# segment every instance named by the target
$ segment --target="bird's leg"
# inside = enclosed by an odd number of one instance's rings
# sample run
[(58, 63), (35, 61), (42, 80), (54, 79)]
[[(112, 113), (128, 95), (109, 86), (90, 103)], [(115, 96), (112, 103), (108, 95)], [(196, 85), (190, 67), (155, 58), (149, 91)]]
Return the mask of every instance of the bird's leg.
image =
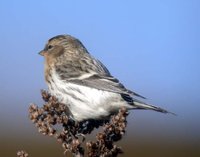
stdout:
[(82, 133), (78, 133), (75, 135), (75, 139), (76, 138), (82, 137), (82, 142), (84, 142), (86, 138), (84, 134)]

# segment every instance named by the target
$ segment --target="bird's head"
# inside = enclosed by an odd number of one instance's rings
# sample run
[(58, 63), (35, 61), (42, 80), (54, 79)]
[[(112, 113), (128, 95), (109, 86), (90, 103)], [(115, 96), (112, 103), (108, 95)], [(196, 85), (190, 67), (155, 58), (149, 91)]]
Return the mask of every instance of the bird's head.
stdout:
[(58, 35), (48, 40), (47, 44), (46, 44), (44, 49), (38, 53), (46, 58), (56, 58), (64, 54), (67, 56), (68, 55), (80, 55), (82, 53), (88, 53), (87, 51), (81, 42), (77, 39), (69, 35)]

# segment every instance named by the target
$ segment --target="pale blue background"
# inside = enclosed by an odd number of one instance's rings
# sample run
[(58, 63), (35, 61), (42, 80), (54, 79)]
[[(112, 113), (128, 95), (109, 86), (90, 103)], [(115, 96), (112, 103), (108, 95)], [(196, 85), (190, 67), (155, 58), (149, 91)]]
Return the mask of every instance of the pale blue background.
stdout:
[(22, 133), (27, 134), (27, 132), (34, 134), (36, 130), (28, 129), (32, 126), (27, 117), (27, 110), (30, 102), (34, 102), (41, 105), (42, 101), (40, 97), (40, 89), (46, 88), (43, 75), (43, 58), (37, 54), (44, 46), (47, 40), (52, 37), (59, 34), (70, 34), (80, 39), (92, 55), (101, 60), (108, 68), (112, 74), (120, 80), (127, 87), (147, 97), (147, 102), (152, 103), (167, 109), (177, 114), (179, 116), (165, 115), (148, 111), (139, 111), (131, 112), (129, 119), (130, 134), (140, 136), (146, 138), (157, 135), (179, 139), (184, 142), (192, 141), (192, 144), (199, 144), (200, 138), (200, 125), (199, 121), (200, 117), (200, 37), (200, 1), (196, 0), (158, 0), (122, 1), (118, 0), (108, 1), (96, 1), (88, 0), (80, 1), (76, 0), (42, 1), (15, 1), (7, 0), (5, 1), (0, 1), (0, 110), (1, 136), (7, 136), (10, 132), (17, 136)]

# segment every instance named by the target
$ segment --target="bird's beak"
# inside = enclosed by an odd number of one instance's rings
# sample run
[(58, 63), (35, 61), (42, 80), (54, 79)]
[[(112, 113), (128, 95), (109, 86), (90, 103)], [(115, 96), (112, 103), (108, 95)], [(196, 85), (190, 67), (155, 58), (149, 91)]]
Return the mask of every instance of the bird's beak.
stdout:
[(42, 56), (44, 56), (45, 52), (44, 50), (43, 50), (38, 53), (38, 54)]

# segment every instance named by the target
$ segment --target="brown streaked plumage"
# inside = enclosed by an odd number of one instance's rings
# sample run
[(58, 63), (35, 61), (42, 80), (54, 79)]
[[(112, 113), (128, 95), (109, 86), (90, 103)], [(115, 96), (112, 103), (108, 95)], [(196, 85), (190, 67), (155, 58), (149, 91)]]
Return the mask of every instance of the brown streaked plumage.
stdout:
[(136, 99), (134, 96), (145, 98), (132, 91), (125, 88), (117, 79), (113, 77), (105, 66), (99, 61), (90, 55), (89, 53), (82, 43), (77, 39), (69, 35), (59, 35), (49, 39), (49, 40), (44, 49), (40, 53), (45, 59), (45, 79), (49, 88), (50, 93), (58, 98), (59, 101), (67, 105), (71, 111), (71, 115), (75, 120), (80, 121), (90, 119), (101, 119), (106, 117), (116, 112), (119, 108), (124, 107), (128, 109), (149, 109), (165, 113), (169, 112), (159, 107), (147, 104)]

